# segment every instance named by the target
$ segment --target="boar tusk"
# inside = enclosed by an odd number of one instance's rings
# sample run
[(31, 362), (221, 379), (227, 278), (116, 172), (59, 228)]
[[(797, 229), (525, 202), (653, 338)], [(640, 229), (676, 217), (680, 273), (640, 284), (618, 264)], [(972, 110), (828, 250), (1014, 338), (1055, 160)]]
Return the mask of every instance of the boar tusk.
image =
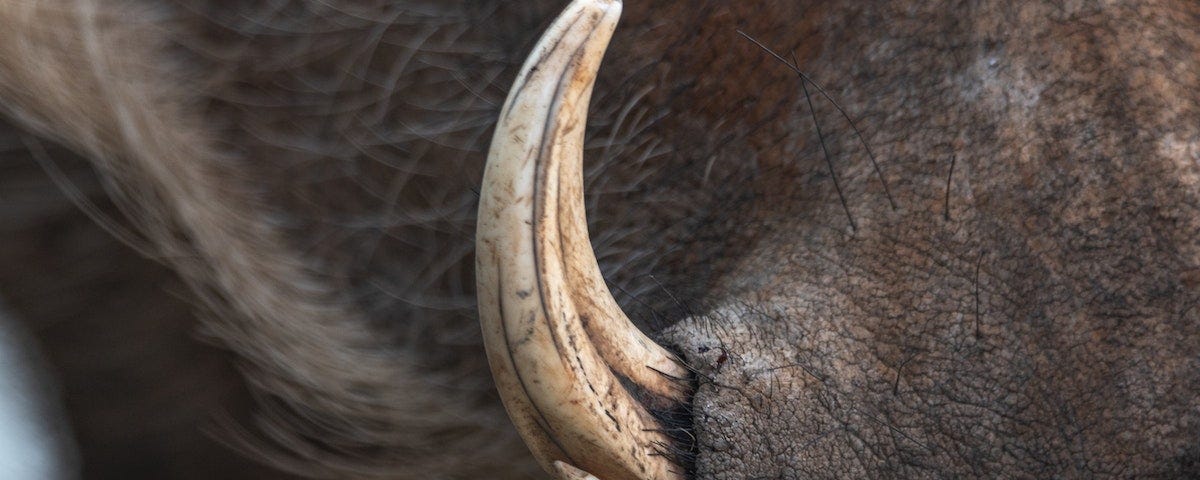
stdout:
[(559, 480), (599, 480), (598, 478), (586, 472), (560, 461), (555, 461), (553, 464), (554, 472)]
[[(605, 480), (683, 478), (682, 470), (659, 450), (670, 442), (658, 422), (636, 398), (656, 396), (677, 404), (688, 395), (681, 381), (688, 374), (675, 357), (641, 333), (622, 312), (604, 282), (589, 241), (583, 200), (582, 149), (587, 108), (598, 68), (622, 9), (618, 0), (573, 0), (540, 40), (515, 81), (499, 119), (488, 156), (481, 196), (477, 240), (477, 277), (480, 315), (489, 361), (505, 406), (525, 441), (548, 473), (563, 475), (553, 462), (562, 461)], [(641, 391), (631, 394), (620, 377)]]

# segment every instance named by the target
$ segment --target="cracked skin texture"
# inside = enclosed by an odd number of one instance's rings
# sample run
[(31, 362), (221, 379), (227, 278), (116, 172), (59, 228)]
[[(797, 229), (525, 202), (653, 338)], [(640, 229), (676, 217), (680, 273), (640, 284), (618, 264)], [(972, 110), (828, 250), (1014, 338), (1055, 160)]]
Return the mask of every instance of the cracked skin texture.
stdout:
[[(669, 52), (662, 62), (639, 73), (661, 81), (646, 101), (670, 112), (648, 135), (705, 140), (676, 143), (675, 156), (686, 165), (710, 167), (709, 191), (733, 190), (708, 215), (689, 246), (694, 257), (721, 258), (703, 293), (712, 310), (686, 319), (660, 333), (697, 371), (699, 387), (694, 404), (698, 478), (1012, 478), (1179, 477), (1200, 474), (1200, 307), (1200, 103), (1197, 98), (1200, 8), (1193, 2), (931, 2), (914, 5), (856, 2), (765, 6), (692, 4), (672, 12), (633, 2), (602, 75), (630, 75), (626, 65), (641, 52)], [(858, 140), (826, 99), (813, 99), (847, 205), (839, 201), (795, 75), (733, 32), (739, 28), (798, 61), (857, 121), (875, 152), (898, 208), (893, 209)], [(686, 26), (664, 34), (650, 18), (669, 18)]]
[[(1184, 477), (1197, 474), (1198, 270), (1197, 247), (1197, 6), (1193, 1), (1089, 2), (629, 1), (597, 84), (587, 151), (589, 215), (601, 262), (630, 315), (647, 318), (647, 304), (662, 316), (639, 321), (683, 353), (698, 373), (695, 420), (697, 478)], [(470, 305), (469, 257), (472, 199), (482, 165), (490, 109), (497, 111), (517, 66), (561, 1), (471, 3), (488, 21), (449, 26), (429, 40), (424, 30), (394, 25), (394, 44), (375, 50), (375, 33), (340, 27), (373, 25), (354, 2), (184, 2), (208, 35), (172, 30), (183, 48), (193, 42), (242, 56), (195, 59), (233, 79), (205, 96), (222, 143), (247, 154), (228, 184), (263, 193), (298, 223), (288, 228), (297, 250), (318, 258), (335, 285), (352, 292), (395, 348), (412, 348), (462, 395), (474, 395), (497, 427), (506, 421), (489, 389)], [(71, 242), (41, 230), (7, 240), (2, 283), (16, 312), (54, 327), (39, 330), (62, 368), (88, 474), (104, 477), (266, 478), (271, 475), (205, 437), (196, 424), (218, 408), (247, 417), (251, 395), (226, 352), (190, 349), (193, 301), (160, 292), (163, 273), (123, 255), (97, 255), (116, 244), (94, 228)], [(304, 410), (317, 447), (335, 445), (345, 454), (325, 469), (305, 464), (300, 474), (345, 477), (388, 462), (413, 478), (527, 478), (515, 437), (497, 430), (440, 436), (433, 448), (406, 457), (390, 440), (405, 418), (381, 417), (380, 437), (326, 434), (340, 411)], [(860, 143), (827, 100), (813, 100), (856, 230), (850, 228), (795, 75), (735, 32), (740, 29), (792, 58), (852, 114), (878, 158), (897, 208), (893, 211)], [(431, 225), (346, 227), (337, 220), (393, 206), (380, 199), (403, 169), (415, 170), (400, 206), (448, 214)], [(390, 73), (411, 46), (428, 46), (404, 72), (405, 89), (366, 88), (342, 74), (348, 60), (371, 78)], [(426, 277), (421, 265), (400, 269), (412, 257), (436, 259), (432, 287), (400, 288)], [(322, 23), (273, 16), (276, 5), (291, 5)], [(81, 305), (98, 317), (84, 325), (67, 321)], [(149, 356), (103, 345), (150, 345)], [(79, 213), (53, 228), (90, 224)], [(97, 382), (125, 387), (136, 377), (139, 388), (90, 389)], [(196, 389), (193, 402), (162, 401)], [(76, 296), (83, 283), (112, 285)], [(47, 287), (83, 300), (64, 304)], [(119, 258), (120, 267), (77, 260)], [(408, 299), (432, 300), (433, 308), (411, 305)], [(292, 38), (278, 32), (309, 23)], [(412, 464), (446, 469), (411, 473)], [(484, 455), (474, 446), (507, 445)], [(467, 445), (473, 457), (449, 458)]]

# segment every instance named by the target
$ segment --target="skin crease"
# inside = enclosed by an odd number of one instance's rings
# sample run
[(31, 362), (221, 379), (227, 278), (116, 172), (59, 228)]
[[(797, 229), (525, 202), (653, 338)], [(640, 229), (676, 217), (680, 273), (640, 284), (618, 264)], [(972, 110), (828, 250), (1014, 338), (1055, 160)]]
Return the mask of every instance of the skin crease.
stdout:
[[(695, 404), (699, 478), (1109, 477), (1195, 475), (1199, 333), (1195, 276), (1198, 266), (1197, 95), (1196, 46), (1194, 5), (1169, 4), (1049, 6), (1020, 2), (976, 5), (967, 13), (940, 5), (829, 10), (812, 36), (791, 37), (766, 30), (758, 37), (771, 46), (817, 45), (797, 53), (807, 74), (824, 82), (867, 129), (899, 208), (891, 210), (861, 148), (845, 126), (826, 127), (857, 231), (849, 228), (808, 129), (784, 130), (808, 120), (794, 90), (785, 112), (748, 138), (766, 137), (789, 156), (758, 148), (754, 160), (766, 174), (748, 177), (758, 195), (738, 209), (755, 213), (745, 227), (758, 242), (709, 293), (724, 307), (673, 326), (667, 334), (697, 367), (701, 381)], [(799, 87), (768, 60), (758, 71), (762, 89), (750, 78), (727, 79), (756, 93), (778, 83)], [(827, 101), (817, 113), (825, 125), (840, 125)]]
[[(1200, 277), (1198, 196), (1197, 7), (1190, 2), (630, 2), (601, 69), (591, 113), (585, 169), (593, 244), (619, 301), (636, 321), (683, 355), (698, 376), (693, 412), (696, 478), (1181, 477), (1196, 473)], [(258, 212), (342, 300), (385, 347), (412, 355), (430, 378), (424, 389), (446, 388), (492, 420), (441, 432), (436, 448), (416, 448), (386, 435), (442, 413), (348, 416), (342, 411), (272, 409), (255, 352), (201, 328), (185, 290), (212, 286), (202, 279), (179, 282), (163, 268), (138, 260), (69, 208), (48, 209), (2, 235), (0, 291), (33, 327), (59, 371), (87, 475), (129, 478), (264, 478), (276, 476), (447, 478), (525, 478), (534, 474), (490, 389), (471, 305), (470, 247), (474, 196), (492, 118), (524, 54), (560, 4), (550, 2), (452, 7), (411, 3), (412, 16), (387, 17), (371, 6), (291, 3), (281, 10), (210, 3), (167, 9), (172, 26), (160, 51), (121, 50), (128, 57), (205, 73), (178, 90), (190, 122), (207, 128), (190, 138), (225, 154), (218, 160), (199, 158), (224, 177), (218, 189)], [(49, 110), (41, 123), (5, 110), (14, 132), (33, 132), (95, 201), (103, 202), (102, 185), (55, 142), (89, 159), (95, 153), (51, 126), (78, 113)], [(811, 100), (831, 157), (825, 158), (797, 75), (736, 31), (740, 29), (792, 60), (846, 109), (879, 159), (881, 179), (856, 136), (826, 98)], [(35, 170), (32, 149), (16, 133), (5, 135), (11, 182)], [(214, 410), (235, 419), (237, 432), (278, 427), (306, 433), (294, 437), (252, 436), (252, 449), (212, 422)], [(90, 298), (86, 285), (109, 285), (110, 296), (68, 308), (45, 297)], [(60, 261), (116, 251), (127, 260), (115, 265)], [(97, 392), (95, 384), (124, 375), (137, 379), (116, 392)], [(328, 419), (362, 420), (362, 428), (324, 431)], [(13, 105), (31, 102), (20, 85), (0, 91)], [(454, 445), (497, 445), (470, 458)], [(831, 162), (846, 202), (840, 202), (827, 161)], [(387, 391), (383, 379), (358, 391)]]

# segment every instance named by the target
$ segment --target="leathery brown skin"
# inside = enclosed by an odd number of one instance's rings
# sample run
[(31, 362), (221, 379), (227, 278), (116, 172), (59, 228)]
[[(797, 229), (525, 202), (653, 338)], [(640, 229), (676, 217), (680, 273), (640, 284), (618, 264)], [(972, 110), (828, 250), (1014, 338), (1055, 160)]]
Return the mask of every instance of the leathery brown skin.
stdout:
[(588, 472), (606, 480), (683, 478), (683, 470), (659, 452), (671, 442), (655, 419), (617, 377), (618, 373), (650, 394), (681, 402), (687, 395), (681, 382), (688, 374), (675, 357), (640, 333), (622, 312), (605, 285), (588, 238), (583, 198), (582, 145), (588, 103), (599, 64), (619, 17), (621, 2), (609, 0), (577, 0), (567, 7), (537, 44), (514, 84), (497, 125), (484, 176), (477, 242), (477, 276), (480, 314), (490, 364), (505, 406), (525, 441), (546, 470), (562, 478), (588, 478)]
[[(613, 283), (637, 293), (620, 267), (671, 249), (685, 259), (659, 262), (652, 270), (684, 305), (717, 303), (657, 334), (678, 349), (701, 378), (695, 398), (696, 478), (1072, 478), (1117, 477), (1188, 478), (1200, 463), (1196, 447), (1200, 306), (1197, 128), (1200, 124), (1196, 2), (642, 2), (630, 2), (595, 91), (617, 112), (593, 114), (592, 138), (625, 137), (603, 130), (625, 103), (654, 121), (633, 122), (630, 145), (665, 146), (639, 166), (635, 148), (614, 148), (612, 167), (591, 176), (610, 191), (642, 186), (647, 194), (594, 196), (607, 189), (591, 182), (593, 234), (631, 229), (636, 254), (627, 262), (597, 250)], [(339, 447), (361, 438), (371, 441), (333, 459), (340, 471), (304, 466), (304, 474), (345, 478), (390, 457), (400, 478), (529, 478), (511, 467), (526, 457), (515, 437), (471, 432), (460, 437), (513, 448), (456, 457), (465, 450), (439, 434), (424, 455), (411, 454), (387, 434), (406, 417), (377, 415), (376, 401), (350, 434), (320, 428), (311, 436)], [(267, 154), (245, 158), (265, 168), (246, 179), (286, 192), (299, 182), (285, 174), (295, 145), (273, 138), (292, 125), (337, 125), (340, 119), (312, 113), (327, 103), (251, 109), (225, 141)], [(843, 104), (877, 154), (900, 210), (891, 209), (869, 162), (830, 104), (814, 101), (832, 149), (834, 167), (826, 166), (796, 75), (736, 33), (743, 30), (798, 64)], [(198, 448), (155, 449), (173, 443), (158, 433), (136, 443), (112, 436), (92, 438), (87, 459), (136, 454), (95, 476), (130, 479), (133, 466), (219, 459)], [(162, 363), (161, 409), (124, 408), (133, 420), (107, 423), (126, 435), (155, 418), (181, 419), (180, 398), (201, 411), (197, 396), (176, 386), (205, 377)], [(158, 303), (126, 293), (117, 320), (68, 337), (102, 337), (133, 346), (143, 337), (115, 335)], [(208, 477), (187, 466), (141, 471), (147, 478), (237, 478), (230, 463)], [(296, 41), (237, 60), (254, 65), (299, 42), (325, 50), (330, 39), (299, 34)], [(318, 74), (288, 71), (270, 77), (278, 93), (311, 83)], [(302, 427), (323, 426), (356, 403), (325, 402)], [(697, 235), (671, 235), (664, 223), (700, 216)], [(42, 301), (63, 312), (84, 303), (66, 289)], [(7, 249), (8, 258), (82, 259), (35, 249)], [(321, 182), (303, 199), (339, 205), (344, 199)], [(372, 310), (377, 317), (433, 324), (446, 317), (405, 317), (392, 308)], [(537, 31), (529, 25), (503, 50), (527, 52)], [(471, 343), (434, 359), (483, 360)], [(509, 69), (483, 76), (496, 91), (509, 88)], [(421, 410), (420, 420), (453, 421), (456, 410)], [(483, 154), (468, 167), (445, 170), (474, 182)], [(843, 207), (829, 174), (835, 167), (847, 195)], [(240, 16), (278, 36), (271, 18)], [(330, 138), (359, 139), (350, 128), (331, 130)], [(397, 56), (386, 50), (374, 57), (391, 69)], [(418, 98), (414, 91), (397, 89), (383, 98)], [(498, 421), (503, 414), (489, 403), (477, 409)], [(406, 344), (436, 344), (425, 336), (405, 337)], [(336, 378), (318, 378), (315, 386), (345, 384)], [(55, 57), (46, 54), (28, 64), (43, 67)], [(444, 166), (449, 154), (420, 161)], [(403, 130), (382, 122), (367, 124), (378, 130)], [(136, 58), (129, 49), (116, 49), (115, 58)], [(254, 144), (245, 132), (270, 132)], [(200, 365), (192, 355), (170, 365)], [(386, 255), (398, 266), (408, 251)], [(221, 176), (221, 189), (242, 175)], [(562, 6), (537, 12), (539, 22)], [(96, 371), (75, 368), (75, 379)], [(844, 209), (859, 225), (852, 232)], [(9, 283), (32, 283), (9, 274)]]

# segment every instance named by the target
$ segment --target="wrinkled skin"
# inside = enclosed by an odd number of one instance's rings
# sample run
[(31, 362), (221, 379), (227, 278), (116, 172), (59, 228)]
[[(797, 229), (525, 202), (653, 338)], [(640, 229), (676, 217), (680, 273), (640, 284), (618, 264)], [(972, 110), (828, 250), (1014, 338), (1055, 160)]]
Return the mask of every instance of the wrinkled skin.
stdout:
[[(587, 181), (592, 235), (603, 269), (627, 312), (695, 369), (697, 387), (682, 456), (698, 478), (1067, 477), (1200, 475), (1200, 307), (1200, 76), (1200, 8), (1191, 2), (1086, 3), (812, 2), (629, 2), (600, 75), (590, 124)], [(94, 145), (81, 132), (117, 136), (102, 122), (65, 129), (78, 113), (27, 96), (34, 83), (0, 76), (9, 129), (0, 187), (17, 193), (0, 226), (0, 292), (33, 328), (62, 377), (68, 409), (88, 476), (263, 478), (272, 475), (518, 478), (536, 474), (490, 388), (471, 303), (470, 249), (475, 193), (490, 127), (515, 70), (558, 2), (408, 5), (403, 16), (379, 7), (298, 2), (229, 11), (212, 4), (140, 9), (138, 2), (98, 2), (133, 23), (170, 24), (159, 46), (121, 50), (151, 72), (129, 67), (114, 74), (181, 83), (160, 96), (179, 99), (161, 130), (203, 128), (181, 137), (205, 145), (194, 158), (238, 201), (314, 274), (323, 319), (372, 336), (298, 334), (319, 346), (292, 351), (368, 370), (361, 379), (340, 383), (329, 368), (306, 377), (247, 338), (283, 338), (288, 326), (267, 328), (219, 277), (211, 253), (179, 211), (145, 206), (178, 194), (124, 163), (130, 144)], [(168, 234), (144, 236), (178, 277), (122, 248), (52, 192), (33, 161), (44, 142), (51, 158), (109, 215), (138, 228), (169, 223)], [(845, 119), (811, 87), (816, 122), (795, 73), (736, 31), (740, 29), (795, 62), (851, 115), (880, 163), (878, 173)], [(52, 52), (80, 52), (79, 44), (16, 27), (7, 32)], [(382, 353), (420, 367), (396, 373), (355, 360)], [(455, 401), (392, 410), (385, 407), (417, 392)], [(119, 194), (109, 204), (97, 179), (72, 154), (94, 162)], [(106, 106), (86, 107), (86, 91), (48, 83), (101, 119)], [(6, 50), (0, 72), (14, 72), (29, 61)], [(295, 298), (266, 280), (267, 295)], [(403, 389), (389, 383), (405, 375), (418, 377)]]

